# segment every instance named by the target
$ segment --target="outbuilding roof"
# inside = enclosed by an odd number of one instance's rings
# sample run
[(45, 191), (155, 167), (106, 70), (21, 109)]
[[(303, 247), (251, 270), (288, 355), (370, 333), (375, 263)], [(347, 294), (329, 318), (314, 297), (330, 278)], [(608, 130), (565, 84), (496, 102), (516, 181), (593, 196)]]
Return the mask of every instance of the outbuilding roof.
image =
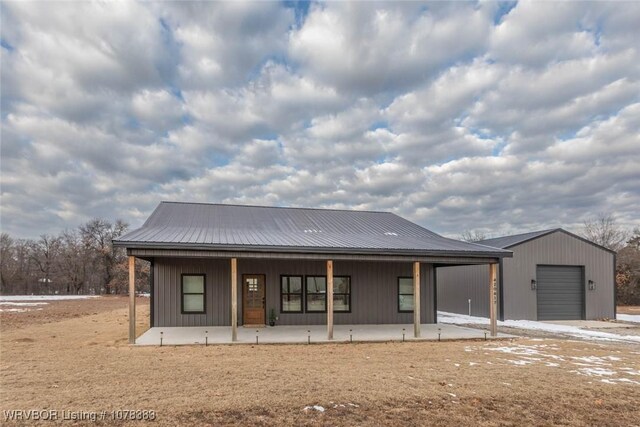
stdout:
[(491, 257), (512, 256), (510, 251), (446, 238), (392, 213), (368, 211), (274, 207), (216, 204), (173, 202), (161, 202), (141, 228), (132, 231), (114, 241), (114, 245), (132, 248), (195, 249), (238, 250), (270, 250), (276, 252), (319, 252), (436, 255), (457, 255)]
[(504, 249), (512, 248), (526, 242), (557, 232), (561, 232), (575, 238), (609, 252), (615, 253), (616, 252), (597, 244), (580, 236), (576, 235), (561, 228), (553, 228), (555, 229), (550, 229), (525, 233), (505, 236), (487, 239), (477, 242), (479, 244)]

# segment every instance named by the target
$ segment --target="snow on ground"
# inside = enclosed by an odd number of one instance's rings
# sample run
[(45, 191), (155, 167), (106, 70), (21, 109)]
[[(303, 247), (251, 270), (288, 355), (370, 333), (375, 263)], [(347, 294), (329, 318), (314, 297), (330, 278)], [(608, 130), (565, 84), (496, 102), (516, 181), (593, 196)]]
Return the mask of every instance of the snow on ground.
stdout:
[[(606, 332), (591, 330), (587, 330), (574, 326), (565, 325), (525, 320), (506, 320), (497, 322), (499, 326), (509, 327), (528, 330), (535, 330), (566, 335), (578, 338), (596, 340), (634, 342), (640, 342), (640, 335), (622, 335)], [(485, 318), (438, 311), (438, 322), (447, 324), (468, 325), (474, 324), (485, 325), (489, 325), (489, 319)]]
[(46, 302), (0, 302), (0, 306), (31, 306), (48, 305), (48, 303)]
[[(18, 313), (32, 311), (32, 309), (28, 308), (0, 308), (0, 312), (16, 312)], [(38, 308), (34, 310), (42, 310), (42, 308)]]
[(490, 351), (504, 356), (497, 359), (506, 363), (518, 366), (524, 366), (538, 364), (542, 364), (547, 367), (558, 369), (565, 369), (577, 375), (591, 377), (604, 383), (613, 384), (622, 383), (634, 385), (640, 385), (640, 372), (633, 367), (624, 366), (626, 360), (619, 356), (568, 356), (561, 353), (562, 349), (556, 344), (512, 344), (504, 346), (465, 346), (465, 352), (486, 353)]
[(47, 301), (70, 300), (77, 300), (93, 298), (99, 297), (95, 295), (7, 295), (5, 296), (0, 296), (0, 301)]
[(320, 412), (325, 412), (325, 408), (319, 405), (314, 405), (312, 406), (307, 406), (303, 408), (304, 411), (313, 410)]
[(640, 323), (640, 315), (639, 315), (618, 314), (616, 316), (617, 320), (626, 321), (624, 322)]

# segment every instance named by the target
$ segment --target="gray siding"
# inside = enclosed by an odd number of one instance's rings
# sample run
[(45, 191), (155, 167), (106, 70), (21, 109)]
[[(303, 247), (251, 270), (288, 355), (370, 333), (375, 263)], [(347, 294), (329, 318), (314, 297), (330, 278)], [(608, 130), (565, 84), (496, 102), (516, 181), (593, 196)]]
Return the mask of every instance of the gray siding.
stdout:
[(455, 313), (469, 314), (469, 305), (468, 300), (471, 299), (471, 316), (488, 317), (489, 313), (490, 290), (489, 283), (489, 265), (472, 265), (470, 266), (446, 267), (439, 267), (436, 269), (437, 279), (437, 288), (438, 310)]
[[(531, 240), (510, 248), (513, 252), (513, 258), (503, 258), (503, 281), (504, 319), (518, 319), (537, 320), (537, 304), (536, 291), (531, 290), (531, 280), (536, 278), (536, 265), (551, 265), (584, 266), (584, 287), (589, 279), (596, 283), (596, 291), (585, 290), (585, 303), (586, 319), (614, 318), (614, 279), (613, 275), (614, 261), (613, 254), (560, 231)], [(467, 314), (468, 309), (466, 305), (468, 297), (472, 299), (472, 313), (479, 316), (488, 316), (488, 266), (468, 266), (437, 268), (438, 306), (440, 310)], [(474, 304), (473, 300), (478, 300), (478, 304)]]
[[(230, 325), (230, 268), (228, 259), (155, 258), (154, 267), (155, 292), (154, 297), (155, 326), (203, 326)], [(334, 261), (334, 276), (351, 276), (351, 313), (334, 313), (334, 323), (339, 324), (370, 324), (413, 323), (413, 313), (397, 313), (397, 276), (412, 276), (412, 264), (407, 262)], [(266, 310), (274, 308), (279, 317), (278, 324), (285, 325), (326, 324), (326, 313), (280, 313), (280, 275), (326, 275), (326, 263), (322, 261), (300, 260), (238, 259), (239, 284), (243, 274), (264, 274), (266, 278)], [(181, 315), (180, 282), (182, 273), (202, 273), (206, 275), (206, 314)], [(421, 323), (434, 323), (434, 270), (430, 264), (421, 264)], [(238, 297), (238, 323), (242, 324), (242, 292), (239, 286)]]
[(614, 255), (593, 245), (561, 232), (556, 232), (524, 243), (513, 248), (514, 258), (504, 260), (504, 277), (505, 319), (524, 319), (535, 320), (537, 316), (537, 306), (536, 291), (531, 290), (531, 280), (536, 278), (536, 265), (553, 265), (584, 266), (584, 281), (593, 280), (596, 284), (596, 291), (585, 290), (585, 303), (586, 319), (614, 318), (613, 283)]

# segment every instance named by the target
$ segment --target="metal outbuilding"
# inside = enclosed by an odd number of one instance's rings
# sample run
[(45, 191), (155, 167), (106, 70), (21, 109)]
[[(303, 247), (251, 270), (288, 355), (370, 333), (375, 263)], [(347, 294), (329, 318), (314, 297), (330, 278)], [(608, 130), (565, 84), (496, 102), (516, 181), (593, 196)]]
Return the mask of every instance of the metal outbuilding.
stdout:
[[(476, 243), (491, 247), (512, 250), (513, 258), (500, 259), (498, 275), (499, 284), (498, 303), (498, 315), (500, 319), (553, 320), (567, 320), (615, 318), (615, 252), (562, 229), (559, 228), (484, 240)], [(488, 316), (488, 293), (481, 288), (489, 271), (486, 265), (445, 267), (436, 268), (438, 310), (484, 317)]]

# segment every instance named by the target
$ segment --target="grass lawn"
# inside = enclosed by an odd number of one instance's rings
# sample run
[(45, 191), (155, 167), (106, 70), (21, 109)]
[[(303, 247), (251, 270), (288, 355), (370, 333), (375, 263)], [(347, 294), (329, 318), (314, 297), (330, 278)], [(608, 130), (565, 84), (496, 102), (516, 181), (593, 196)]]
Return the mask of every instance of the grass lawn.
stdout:
[[(488, 342), (481, 341), (368, 344), (146, 347), (132, 347), (127, 344), (127, 299), (122, 297), (104, 297), (90, 300), (52, 302), (36, 311), (0, 314), (0, 410), (41, 409), (84, 411), (131, 409), (156, 411), (155, 425), (257, 424), (272, 425), (378, 425), (382, 424), (458, 426), (463, 425), (640, 425), (640, 346), (621, 343), (522, 338), (510, 341)], [(138, 330), (141, 334), (148, 326), (148, 300), (140, 298)], [(3, 411), (0, 424), (9, 425)], [(107, 419), (96, 424), (122, 423)]]

